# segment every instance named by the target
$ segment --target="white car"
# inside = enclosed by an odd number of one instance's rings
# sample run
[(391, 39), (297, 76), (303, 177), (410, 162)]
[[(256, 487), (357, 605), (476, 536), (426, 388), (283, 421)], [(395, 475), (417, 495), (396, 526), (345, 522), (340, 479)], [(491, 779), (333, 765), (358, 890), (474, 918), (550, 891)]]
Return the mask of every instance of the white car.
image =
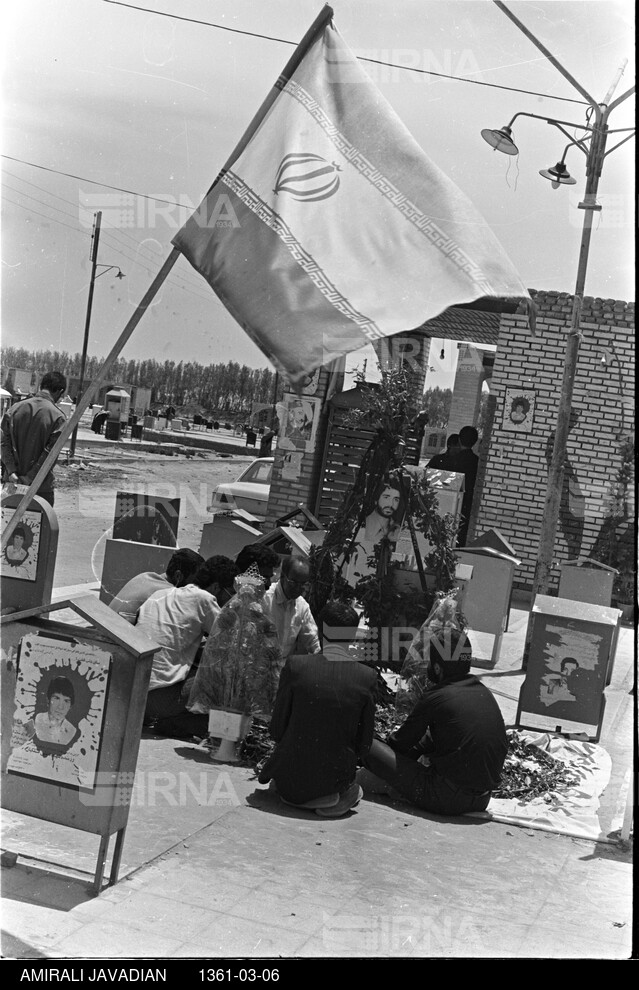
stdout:
[(242, 509), (263, 520), (265, 518), (270, 489), (274, 458), (269, 457), (255, 459), (239, 476), (234, 482), (222, 483), (215, 488), (209, 510), (215, 512)]

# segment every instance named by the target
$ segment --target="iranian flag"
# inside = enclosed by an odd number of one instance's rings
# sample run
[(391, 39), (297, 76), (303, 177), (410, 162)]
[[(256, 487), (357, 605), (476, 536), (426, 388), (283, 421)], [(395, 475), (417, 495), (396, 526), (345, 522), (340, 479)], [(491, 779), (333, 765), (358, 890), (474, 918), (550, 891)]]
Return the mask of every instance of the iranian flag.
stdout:
[(528, 297), (527, 290), (489, 226), (458, 187), (428, 158), (366, 74), (333, 25), (330, 8), (310, 30), (197, 211), (172, 241), (213, 289), (230, 312), (271, 362), (295, 383), (318, 366), (376, 340), (417, 327), (449, 307), (485, 296)]

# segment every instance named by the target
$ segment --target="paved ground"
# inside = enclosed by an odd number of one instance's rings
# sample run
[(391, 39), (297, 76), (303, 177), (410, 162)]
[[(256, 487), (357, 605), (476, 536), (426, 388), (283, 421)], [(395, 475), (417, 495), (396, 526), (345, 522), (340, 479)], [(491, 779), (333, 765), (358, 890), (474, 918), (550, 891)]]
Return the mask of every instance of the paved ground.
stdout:
[[(109, 440), (102, 434), (95, 434), (90, 428), (89, 421), (82, 421), (78, 429), (76, 445), (76, 455), (81, 456), (84, 451), (100, 449), (124, 452), (145, 450), (156, 451), (160, 443), (164, 449), (183, 447), (194, 447), (220, 452), (244, 454), (254, 457), (259, 456), (259, 446), (246, 446), (246, 437), (224, 429), (216, 431), (203, 430), (195, 427), (188, 431), (182, 430), (144, 431), (144, 441), (131, 440), (130, 431), (119, 441)], [(69, 450), (70, 440), (64, 449)]]
[[(599, 810), (601, 833), (597, 842), (521, 827), (468, 818), (444, 819), (383, 798), (365, 799), (348, 818), (330, 822), (283, 806), (272, 792), (257, 784), (251, 768), (214, 764), (197, 745), (149, 736), (143, 737), (119, 884), (93, 897), (90, 887), (99, 842), (95, 836), (5, 813), (3, 848), (19, 853), (17, 866), (3, 869), (3, 951), (5, 958), (71, 960), (379, 957), (628, 959), (632, 950), (632, 867), (629, 849), (616, 840), (625, 808), (633, 745), (633, 634), (625, 628), (620, 637), (601, 743), (612, 756), (613, 773)], [(512, 724), (522, 675), (519, 670), (527, 613), (515, 607), (496, 670), (477, 672), (494, 691), (508, 723)]]

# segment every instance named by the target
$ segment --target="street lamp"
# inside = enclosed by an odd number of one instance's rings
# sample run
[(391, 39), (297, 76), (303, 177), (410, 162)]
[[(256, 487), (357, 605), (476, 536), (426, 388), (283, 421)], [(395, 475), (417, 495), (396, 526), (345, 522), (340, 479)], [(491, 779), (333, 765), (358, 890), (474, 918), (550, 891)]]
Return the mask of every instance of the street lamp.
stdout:
[[(78, 391), (78, 399), (83, 394), (85, 370), (86, 366), (94, 286), (95, 282), (99, 277), (116, 268), (118, 273), (114, 276), (120, 280), (125, 277), (118, 265), (104, 265), (97, 262), (102, 212), (98, 211), (95, 215), (90, 258), (92, 264), (87, 305)], [(78, 427), (77, 425), (71, 436), (69, 457), (73, 459), (75, 455)], [(104, 269), (97, 274), (97, 267)]]
[[(634, 92), (634, 86), (614, 101), (610, 101), (624, 71), (626, 61), (619, 69), (604, 100), (599, 103), (587, 92), (544, 46), (500, 0), (493, 1), (587, 101), (586, 123), (578, 124), (529, 113), (517, 113), (507, 125), (497, 130), (484, 129), (481, 136), (497, 151), (511, 155), (518, 151), (512, 137), (512, 125), (517, 117), (524, 116), (542, 120), (560, 130), (570, 141), (557, 165), (539, 173), (552, 181), (554, 189), (574, 182), (565, 169), (564, 159), (571, 145), (580, 148), (586, 156), (586, 185), (584, 198), (577, 207), (585, 211), (574, 297), (564, 363), (564, 368), (551, 463), (549, 470), (544, 512), (532, 591), (533, 596), (548, 592), (559, 512), (562, 479), (581, 331), (580, 325), (593, 215), (602, 208), (595, 200), (605, 157), (632, 137), (632, 132), (606, 152), (607, 135), (633, 129), (608, 130), (610, 113)], [(563, 125), (583, 131), (581, 138), (573, 138)], [(524, 659), (525, 664), (533, 624), (529, 624)]]

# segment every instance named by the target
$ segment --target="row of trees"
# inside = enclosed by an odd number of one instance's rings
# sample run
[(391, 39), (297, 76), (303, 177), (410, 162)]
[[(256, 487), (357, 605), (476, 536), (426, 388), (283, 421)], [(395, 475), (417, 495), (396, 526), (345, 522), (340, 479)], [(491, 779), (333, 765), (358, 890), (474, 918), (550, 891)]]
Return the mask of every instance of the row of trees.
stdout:
[[(270, 369), (254, 369), (236, 362), (204, 366), (196, 362), (157, 361), (153, 359), (130, 360), (120, 357), (114, 363), (108, 380), (152, 389), (152, 404), (171, 404), (177, 407), (193, 407), (203, 412), (210, 411), (233, 414), (249, 414), (253, 402), (269, 403), (273, 401), (276, 374)], [(3, 352), (3, 365), (35, 371), (40, 375), (51, 369), (59, 370), (69, 378), (78, 378), (80, 373), (81, 355), (49, 350), (29, 351), (23, 348), (6, 347)], [(88, 382), (97, 375), (103, 359), (91, 356), (87, 358), (84, 378)], [(280, 382), (278, 398), (283, 390)]]
[[(153, 405), (171, 404), (178, 408), (190, 407), (191, 411), (244, 416), (249, 414), (253, 403), (273, 403), (276, 375), (271, 369), (254, 369), (236, 362), (204, 366), (196, 362), (157, 361), (153, 359), (135, 360), (120, 357), (113, 364), (110, 381), (151, 388)], [(52, 369), (59, 370), (69, 379), (80, 377), (81, 354), (46, 350), (29, 351), (23, 348), (6, 347), (3, 351), (3, 365), (37, 372), (39, 376)], [(445, 428), (449, 416), (452, 394), (450, 389), (433, 388), (425, 391), (423, 405), (428, 413), (430, 427)], [(84, 381), (89, 381), (97, 375), (103, 359), (92, 356), (87, 358)], [(280, 379), (277, 384), (277, 401), (281, 398), (286, 385)]]

